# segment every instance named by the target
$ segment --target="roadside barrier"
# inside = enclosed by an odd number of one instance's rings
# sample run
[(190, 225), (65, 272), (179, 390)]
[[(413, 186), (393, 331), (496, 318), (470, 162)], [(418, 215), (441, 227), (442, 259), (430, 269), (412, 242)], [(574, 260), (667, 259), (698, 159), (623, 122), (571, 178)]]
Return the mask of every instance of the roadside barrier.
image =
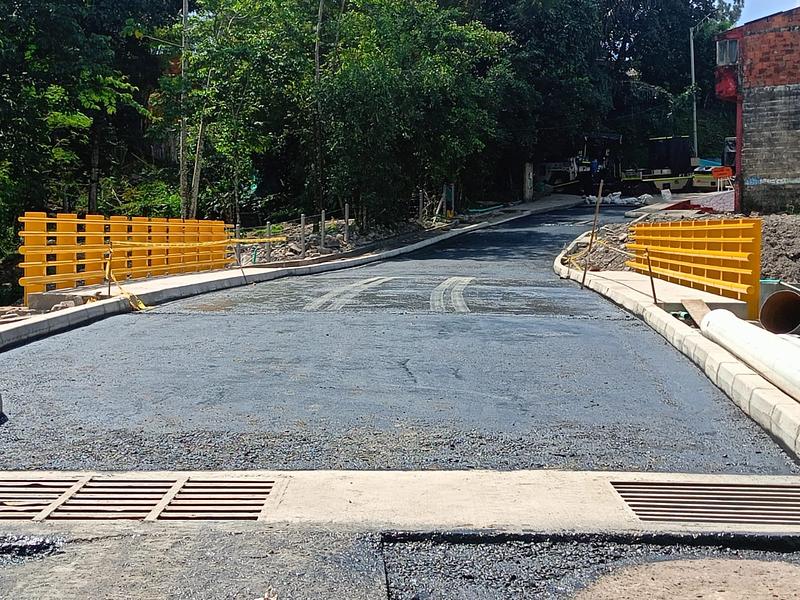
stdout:
[(653, 274), (658, 278), (671, 282), (747, 302), (751, 319), (758, 319), (760, 298), (762, 221), (758, 219), (688, 221), (637, 224), (631, 228), (633, 241), (626, 246), (636, 256), (626, 265), (637, 272), (649, 273), (648, 255)]
[(229, 249), (241, 243), (255, 244), (281, 241), (285, 238), (237, 239), (229, 236), (233, 228), (222, 221), (207, 221), (155, 218), (90, 215), (80, 218), (75, 214), (60, 214), (49, 218), (46, 213), (28, 212), (18, 220), (24, 225), (20, 235), (23, 241), (21, 248), (23, 276), (20, 280), (26, 304), (31, 293), (115, 283), (136, 309), (139, 304), (118, 282), (158, 276), (217, 270), (236, 264), (240, 253), (232, 253)]

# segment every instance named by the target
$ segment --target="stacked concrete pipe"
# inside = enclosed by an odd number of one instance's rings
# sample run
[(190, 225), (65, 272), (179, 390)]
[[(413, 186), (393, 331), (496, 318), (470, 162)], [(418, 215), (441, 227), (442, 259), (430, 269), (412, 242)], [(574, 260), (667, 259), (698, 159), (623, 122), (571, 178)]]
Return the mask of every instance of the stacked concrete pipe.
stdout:
[(786, 339), (740, 319), (728, 310), (715, 310), (707, 314), (702, 320), (700, 327), (704, 336), (713, 341), (741, 359), (754, 370), (794, 399), (800, 401), (800, 346)]

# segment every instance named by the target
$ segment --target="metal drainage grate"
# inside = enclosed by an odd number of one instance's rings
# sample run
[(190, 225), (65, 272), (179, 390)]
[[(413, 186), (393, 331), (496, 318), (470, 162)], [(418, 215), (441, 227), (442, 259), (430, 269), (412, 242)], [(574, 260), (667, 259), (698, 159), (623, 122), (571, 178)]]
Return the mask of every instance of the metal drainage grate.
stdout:
[(0, 520), (32, 520), (38, 516), (78, 482), (77, 478), (65, 478), (63, 479), (0, 479)]
[(0, 520), (142, 520), (146, 521), (167, 520), (257, 520), (264, 517), (268, 500), (275, 486), (275, 480), (243, 478), (229, 478), (221, 479), (184, 477), (151, 479), (98, 476), (87, 475), (82, 477), (58, 479), (0, 479)]
[(145, 520), (174, 484), (175, 480), (146, 480), (101, 478), (97, 477), (87, 480), (60, 503), (46, 518), (53, 520)]
[(180, 489), (160, 514), (159, 519), (166, 520), (257, 520), (263, 512), (265, 503), (274, 486), (274, 482), (245, 480), (229, 481), (189, 479)]
[(612, 482), (612, 486), (641, 521), (725, 523), (768, 525), (800, 525), (800, 485), (767, 485), (745, 484), (633, 482)]

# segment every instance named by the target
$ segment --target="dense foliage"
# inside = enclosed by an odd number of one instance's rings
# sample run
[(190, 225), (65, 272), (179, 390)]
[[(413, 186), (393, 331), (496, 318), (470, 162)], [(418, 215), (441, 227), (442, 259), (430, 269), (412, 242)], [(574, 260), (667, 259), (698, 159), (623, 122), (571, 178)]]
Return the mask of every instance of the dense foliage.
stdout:
[[(98, 211), (115, 214), (217, 216), (246, 223), (340, 207), (345, 201), (383, 222), (404, 218), (420, 188), (435, 194), (446, 181), (456, 183), (460, 203), (519, 197), (525, 162), (561, 157), (572, 151), (581, 132), (611, 130), (625, 134), (627, 162), (637, 162), (649, 136), (690, 133), (689, 28), (711, 15), (697, 33), (698, 88), (701, 110), (701, 154), (718, 156), (723, 136), (733, 133), (732, 114), (713, 97), (714, 35), (732, 24), (742, 3), (711, 0), (199, 0), (190, 2), (185, 73), (181, 74), (182, 0), (3, 0), (0, 27), (0, 258), (15, 251), (15, 218), (24, 210)], [(189, 129), (185, 155), (189, 184), (182, 198), (178, 164), (181, 118)]]

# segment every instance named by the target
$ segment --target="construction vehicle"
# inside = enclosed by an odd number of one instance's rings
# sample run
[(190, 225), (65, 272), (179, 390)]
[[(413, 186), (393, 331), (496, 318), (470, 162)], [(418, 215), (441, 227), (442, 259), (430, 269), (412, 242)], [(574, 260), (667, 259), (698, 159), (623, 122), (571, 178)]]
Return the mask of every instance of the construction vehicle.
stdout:
[(718, 188), (718, 182), (712, 172), (714, 168), (721, 166), (732, 168), (735, 174), (736, 165), (737, 137), (726, 137), (723, 150), (721, 163), (709, 162), (706, 164), (702, 164), (694, 171), (693, 182), (693, 187), (699, 191), (716, 191)]
[(539, 165), (538, 180), (557, 189), (562, 189), (581, 184), (585, 194), (590, 195), (595, 180), (604, 179), (606, 183), (605, 189), (612, 190), (618, 186), (622, 176), (621, 159), (622, 135), (614, 133), (594, 133), (582, 135), (575, 145), (576, 155), (561, 161), (544, 162)]
[(687, 191), (693, 186), (694, 169), (697, 165), (692, 152), (689, 136), (672, 136), (674, 137), (651, 138), (649, 142), (649, 156), (647, 169), (630, 169), (622, 172), (622, 183), (623, 189), (635, 194), (647, 192), (656, 192), (668, 189), (674, 191)]

